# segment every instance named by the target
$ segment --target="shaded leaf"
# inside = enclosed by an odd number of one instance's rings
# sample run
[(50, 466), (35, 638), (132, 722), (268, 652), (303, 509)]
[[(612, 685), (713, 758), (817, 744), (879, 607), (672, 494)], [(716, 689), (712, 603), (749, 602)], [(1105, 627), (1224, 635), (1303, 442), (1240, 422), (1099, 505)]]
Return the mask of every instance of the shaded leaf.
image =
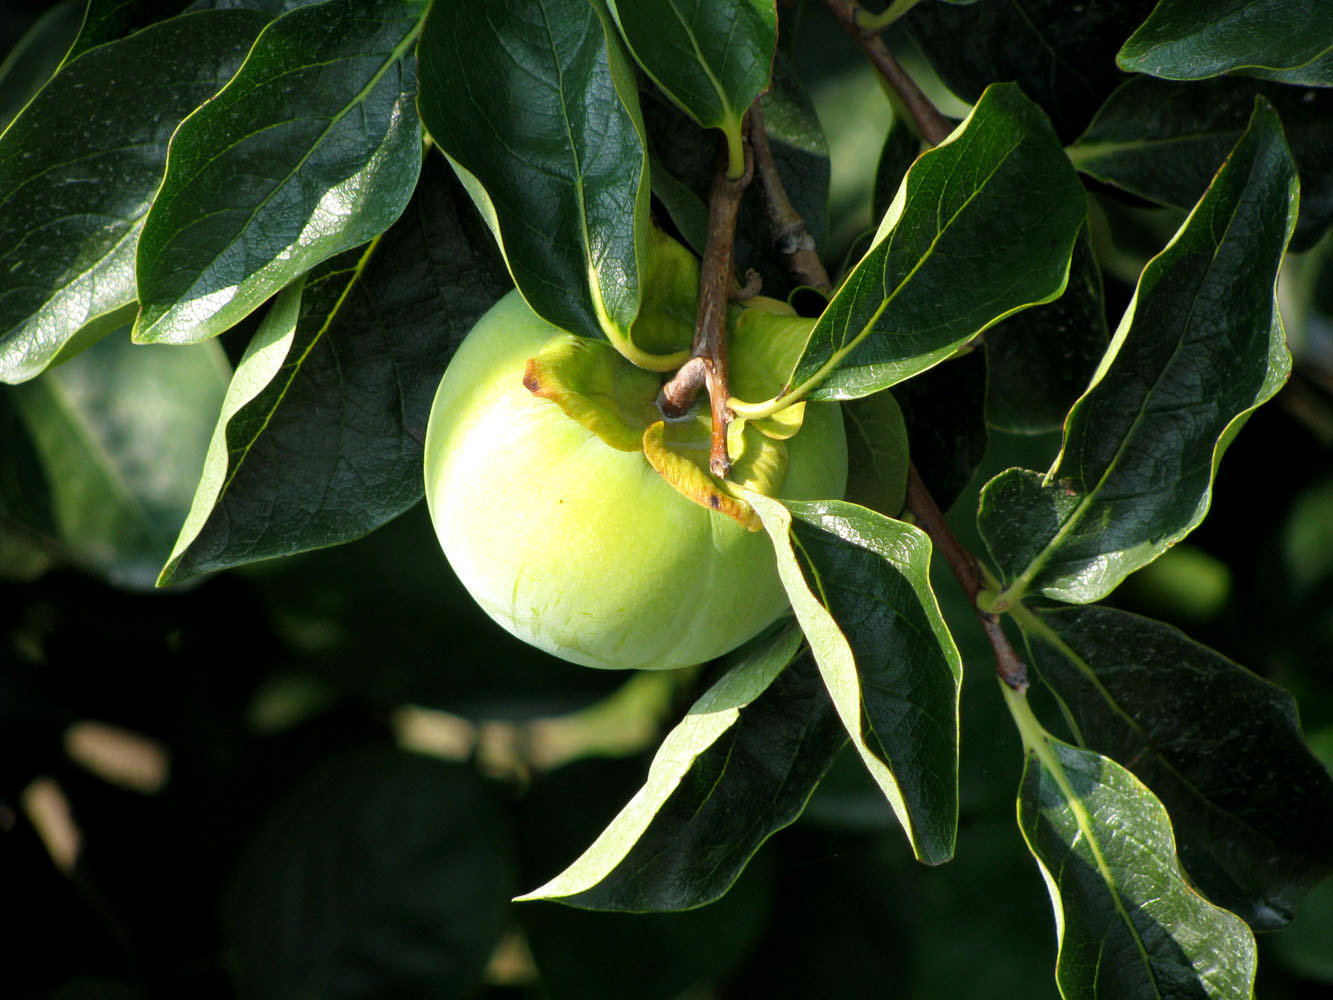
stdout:
[(1333, 846), (1326, 834), (1333, 825), (1333, 780), (1304, 744), (1292, 695), (1163, 624), (1107, 608), (1069, 608), (1019, 616), (1029, 650), (1044, 682), (1057, 694), (1080, 744), (1121, 761), (1160, 798), (1171, 814), (1181, 859), (1193, 882), (1214, 901), (1237, 913), (1258, 930), (1273, 930), (1287, 923), (1304, 893), (1333, 871)]
[(789, 626), (741, 651), (725, 674), (696, 703), (657, 749), (645, 784), (588, 849), (567, 870), (520, 900), (551, 899), (589, 909), (640, 911), (680, 910), (700, 906), (723, 896), (764, 841), (798, 816), (846, 738), (808, 658), (791, 662), (801, 643), (800, 630)]
[(958, 697), (962, 662), (929, 585), (930, 542), (919, 529), (842, 501), (782, 502), (754, 493), (746, 493), (774, 544), (780, 576), (839, 716), (865, 766), (891, 804), (919, 860), (933, 865), (948, 860), (953, 851), (958, 817)]
[(217, 344), (179, 350), (133, 346), (123, 335), (105, 338), (83, 354), (28, 383), (5, 391), (22, 419), (41, 466), (43, 477), (23, 484), (20, 502), (4, 498), (9, 511), (36, 532), (48, 534), (73, 564), (102, 575), (121, 587), (150, 588), (185, 515), (207, 444), (208, 435), (226, 385), (227, 364)]
[(923, 149), (922, 140), (914, 131), (906, 115), (896, 114), (893, 119), (883, 145), (877, 165), (872, 196), (872, 213), (875, 218), (882, 218), (891, 205), (907, 171)]
[(1249, 122), (1256, 95), (1261, 95), (1276, 108), (1301, 177), (1301, 206), (1291, 247), (1297, 251), (1312, 246), (1333, 221), (1333, 92), (1300, 89), (1229, 78), (1187, 84), (1137, 77), (1115, 93), (1069, 151), (1075, 166), (1083, 173), (1153, 201), (1185, 208), (1193, 205), (1210, 184), (1215, 173)]
[[(1067, 277), (1071, 248), (1086, 210), (1083, 190), (1042, 113), (1011, 84), (992, 86), (960, 128), (950, 138), (916, 160), (880, 226), (875, 241), (821, 315), (780, 399), (851, 399), (881, 390), (933, 366), (982, 330), (1015, 311), (1059, 296)], [(1016, 234), (1012, 222), (1016, 212), (1032, 220)]]
[(777, 38), (777, 12), (773, 0), (673, 0), (665, 5), (654, 0), (608, 0), (609, 6), (637, 62), (663, 91), (702, 126), (720, 129), (726, 137), (730, 153), (730, 175), (738, 178), (745, 170), (741, 122), (751, 103), (768, 85)]
[(514, 864), (507, 820), (493, 793), (473, 771), (386, 747), (373, 746), (342, 753), (312, 771), (282, 800), (256, 833), (237, 868), (227, 901), (225, 927), (234, 980), (241, 996), (287, 1000), (301, 996), (344, 998), (364, 996), (369, 982), (385, 994), (450, 998), (476, 995), (487, 959), (504, 929)]
[(63, 0), (43, 13), (0, 62), (0, 133), (8, 125), (24, 106), (50, 78), (60, 64), (63, 53), (77, 34), (82, 16), (83, 0)]
[(523, 8), (476, 4), (435, 4), (426, 22), (419, 50), (422, 117), (434, 140), (455, 163), (496, 236), (518, 289), (536, 313), (566, 331), (626, 343), (641, 301), (641, 267), (648, 220), (648, 166), (634, 80), (608, 15), (586, 0), (544, 0)]
[(1311, 87), (1333, 87), (1333, 48), (1315, 59), (1298, 67), (1287, 69), (1276, 69), (1249, 67), (1236, 71), (1243, 74), (1294, 86)]
[(1260, 104), (1250, 126), (1210, 188), (1167, 248), (1145, 267), (1134, 297), (1092, 384), (1068, 416), (1062, 452), (1047, 475), (1012, 468), (991, 481), (983, 492), (978, 525), (1014, 599), (1029, 589), (1059, 600), (1084, 603), (1099, 599), (1194, 528), (1206, 515), (1217, 463), (1248, 412), (1276, 393), (1291, 366), (1274, 300), (1274, 279), (1295, 219), (1296, 177), (1275, 113)]
[(1117, 49), (1154, 6), (1155, 0), (1099, 0), (1095, 3), (1074, 4), (1063, 0), (983, 0), (972, 7), (957, 7), (940, 3), (919, 3), (901, 22), (948, 87), (967, 103), (974, 103), (991, 81), (1012, 80), (1049, 115), (1061, 140), (1066, 142), (1081, 131), (1108, 94), (1126, 78), (1114, 63)]
[(162, 176), (168, 141), (179, 120), (212, 95), (231, 76), (268, 18), (251, 11), (204, 11), (152, 26), (127, 39), (100, 47), (65, 67), (0, 137), (0, 271), (7, 279), (0, 291), (0, 378), (14, 383), (33, 377), (67, 349), (69, 354), (127, 321), (135, 298), (134, 254), (141, 226)]
[(1085, 389), (1107, 347), (1110, 337), (1106, 319), (1101, 272), (1085, 225), (1075, 243), (1068, 284), (1062, 297), (997, 324), (985, 336), (985, 352), (988, 372), (987, 419), (991, 426), (1017, 433), (1042, 433), (1060, 428), (1071, 405)]
[(1020, 829), (1045, 879), (1055, 913), (1058, 943), (1056, 980), (1066, 1000), (1137, 1000), (1144, 997), (1238, 1000), (1251, 997), (1256, 960), (1254, 936), (1240, 918), (1207, 902), (1189, 886), (1176, 858), (1169, 817), (1159, 801), (1127, 771), (1103, 756), (1072, 747), (1043, 734), (1025, 735), (1027, 750), (1018, 806)]
[(1301, 0), (1215, 0), (1205, 5), (1192, 0), (1161, 0), (1146, 21), (1127, 39), (1116, 60), (1126, 70), (1177, 80), (1200, 79), (1244, 68), (1293, 69), (1327, 55), (1333, 47), (1333, 6)]
[(282, 294), (239, 365), (217, 426), (190, 516), (162, 573), (162, 582), (186, 579), (212, 570), (347, 541), (367, 533), (402, 512), (423, 496), (421, 468), (425, 427), (438, 382), (454, 350), (476, 320), (508, 287), (507, 275), (482, 222), (441, 157), (431, 157), (414, 200), (400, 221), (367, 248), (344, 253), (313, 270), (303, 282)]
[(331, 0), (282, 15), (261, 34), (239, 72), (213, 100), (183, 122), (172, 139), (165, 177), (144, 224), (136, 264), (141, 307), (133, 336), (141, 342), (195, 343), (226, 330), (307, 269), (384, 231), (402, 212), (418, 179), (422, 141), (414, 106), (415, 80), (412, 51), (423, 11), (423, 0)]
[(902, 413), (891, 393), (883, 392), (847, 403), (841, 408), (847, 428), (848, 460), (848, 482), (844, 498), (852, 503), (869, 508), (890, 517), (896, 517), (901, 510), (905, 499), (909, 453), (907, 430)]
[(903, 414), (907, 430), (911, 459), (932, 497), (942, 510), (948, 510), (967, 487), (987, 451), (989, 436), (986, 420), (987, 386), (987, 358), (984, 350), (972, 350), (956, 356), (894, 387), (892, 391)]

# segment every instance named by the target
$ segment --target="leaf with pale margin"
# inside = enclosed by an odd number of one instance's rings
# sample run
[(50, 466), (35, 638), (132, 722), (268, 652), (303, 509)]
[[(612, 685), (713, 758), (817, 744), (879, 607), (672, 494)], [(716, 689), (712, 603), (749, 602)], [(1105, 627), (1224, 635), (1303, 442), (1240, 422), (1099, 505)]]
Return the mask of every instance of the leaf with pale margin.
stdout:
[(67, 356), (130, 319), (136, 296), (134, 257), (142, 223), (161, 180), (169, 138), (181, 119), (218, 91), (237, 68), (268, 17), (251, 11), (209, 11), (183, 16), (90, 51), (61, 70), (0, 137), (0, 272), (7, 277), (0, 291), (0, 379), (14, 383), (34, 377), (64, 352)]
[(1333, 871), (1333, 780), (1304, 744), (1292, 695), (1162, 623), (1105, 607), (1061, 609), (1019, 616), (1031, 658), (1045, 684), (1055, 692), (1080, 744), (1121, 761), (1160, 798), (1172, 816), (1182, 863), (1195, 884), (1215, 902), (1239, 914), (1257, 930), (1276, 930), (1289, 922), (1302, 895)]
[(166, 583), (253, 561), (338, 544), (362, 536), (404, 511), (423, 496), (421, 468), (425, 427), (438, 382), (452, 353), (480, 315), (509, 288), (508, 278), (487, 231), (442, 157), (432, 156), (416, 195), (399, 222), (367, 248), (347, 252), (314, 269), (302, 282), (282, 294), (239, 365), (214, 435), (191, 512), (160, 579)]
[(588, 849), (559, 876), (519, 900), (549, 899), (583, 908), (640, 912), (690, 909), (723, 896), (767, 837), (796, 819), (817, 784), (847, 739), (807, 657), (794, 660), (801, 642), (800, 630), (791, 625), (733, 655), (729, 668), (667, 736), (654, 756), (645, 784)]
[(1209, 506), (1213, 479), (1222, 454), (1248, 413), (1279, 390), (1290, 370), (1290, 359), (1274, 297), (1275, 278), (1295, 220), (1297, 177), (1275, 113), (1261, 101), (1225, 166), (1166, 249), (1148, 264), (1092, 384), (1068, 416), (1063, 449), (1047, 475), (1013, 468), (994, 478), (983, 490), (977, 523), (1014, 599), (1030, 590), (1070, 603), (1087, 603), (1104, 597), (1128, 574), (1150, 562), (1201, 522)]
[(1183, 208), (1191, 207), (1205, 191), (1222, 162), (1248, 124), (1256, 96), (1262, 95), (1278, 111), (1289, 146), (1300, 173), (1301, 205), (1291, 249), (1309, 249), (1333, 222), (1333, 91), (1299, 89), (1228, 77), (1187, 84), (1142, 77), (1130, 81), (1110, 98), (1084, 133), (1068, 150), (1073, 162), (1081, 172), (1150, 200)]
[(186, 515), (215, 415), (225, 390), (229, 367), (218, 344), (179, 349), (132, 346), (125, 327), (68, 362), (23, 385), (5, 390), (21, 417), (41, 465), (45, 481), (22, 484), (26, 501), (49, 504), (50, 523), (30, 522), (31, 529), (49, 535), (69, 561), (122, 587), (150, 589), (178, 528)]
[(640, 274), (649, 209), (648, 165), (634, 79), (608, 15), (587, 0), (540, 0), (521, 9), (470, 3), (436, 3), (426, 20), (419, 49), (420, 113), (433, 139), (455, 164), (495, 234), (518, 289), (535, 312), (562, 329), (588, 336), (627, 337), (640, 305)]
[(169, 19), (184, 12), (211, 9), (246, 9), (261, 12), (275, 17), (290, 10), (313, 3), (318, 0), (88, 0), (76, 38), (63, 58), (66, 63), (91, 48), (123, 38), (150, 25)]
[(774, 545), (781, 579), (839, 716), (865, 766), (893, 808), (919, 861), (937, 865), (952, 857), (958, 821), (958, 701), (962, 663), (929, 584), (930, 541), (918, 528), (842, 501), (784, 502), (747, 491), (745, 496), (760, 517)]
[(1015, 433), (1041, 433), (1060, 429), (1068, 410), (1088, 384), (1109, 343), (1102, 278), (1086, 225), (1075, 243), (1067, 289), (1056, 301), (1033, 308), (991, 328), (984, 339), (988, 373), (987, 420), (992, 427)]
[(1211, 1000), (1242, 1000), (1251, 996), (1256, 964), (1254, 935), (1240, 918), (1207, 902), (1190, 887), (1177, 861), (1169, 817), (1159, 800), (1129, 772), (1105, 757), (1041, 735), (1027, 753), (1018, 802), (1019, 827), (1045, 879), (1055, 914), (1058, 942), (1056, 980), (1065, 1000)]
[(61, 54), (77, 34), (82, 14), (82, 0), (63, 0), (42, 14), (0, 62), (0, 133), (51, 77), (61, 63)]
[(1249, 68), (1286, 70), (1297, 68), (1327, 55), (1333, 47), (1333, 5), (1307, 0), (1211, 0), (1205, 4), (1194, 0), (1161, 0), (1146, 21), (1128, 38), (1117, 57), (1118, 66), (1126, 70), (1175, 80), (1194, 80)]
[(665, 93), (702, 126), (719, 129), (727, 136), (733, 177), (745, 171), (741, 120), (755, 98), (768, 87), (777, 39), (777, 11), (772, 0), (619, 0), (607, 1), (636, 61)]
[[(1065, 286), (1073, 244), (1087, 210), (1083, 189), (1043, 114), (1013, 84), (991, 86), (962, 125), (943, 143), (919, 157), (908, 172), (867, 253), (855, 267), (819, 319), (779, 398), (852, 399), (892, 386), (938, 363), (979, 332), (1020, 309), (1056, 298)], [(1027, 220), (1021, 230), (1014, 227), (1015, 218)]]
[(144, 223), (136, 264), (141, 307), (133, 335), (140, 342), (194, 343), (225, 331), (306, 270), (383, 232), (402, 212), (417, 181), (421, 162), (421, 135), (414, 106), (415, 76), (412, 52), (423, 11), (423, 0), (331, 0), (284, 14), (263, 31), (236, 77), (211, 101), (185, 120), (172, 138), (164, 180)]

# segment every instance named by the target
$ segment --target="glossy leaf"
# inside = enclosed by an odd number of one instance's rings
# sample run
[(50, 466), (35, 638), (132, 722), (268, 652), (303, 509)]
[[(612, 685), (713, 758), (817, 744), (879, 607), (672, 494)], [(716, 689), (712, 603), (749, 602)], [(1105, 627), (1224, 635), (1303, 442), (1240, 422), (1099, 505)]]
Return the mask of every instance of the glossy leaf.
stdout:
[(414, 107), (415, 81), (412, 52), (423, 11), (421, 0), (331, 0), (285, 14), (262, 33), (240, 71), (219, 95), (184, 122), (172, 139), (165, 177), (144, 225), (136, 262), (141, 306), (134, 337), (142, 342), (192, 343), (221, 333), (309, 268), (384, 231), (402, 212), (418, 179), (422, 141)]
[(738, 178), (745, 170), (742, 119), (754, 99), (767, 88), (777, 39), (777, 11), (773, 0), (673, 0), (666, 4), (654, 0), (608, 0), (609, 6), (637, 62), (666, 94), (703, 126), (722, 130), (728, 142), (731, 175)]
[(801, 631), (790, 625), (736, 655), (726, 672), (692, 707), (657, 749), (645, 784), (588, 849), (567, 870), (520, 900), (551, 899), (589, 909), (640, 911), (682, 910), (702, 905), (723, 896), (763, 841), (796, 818), (846, 739), (808, 657), (791, 662), (801, 644)]
[(940, 2), (921, 2), (901, 22), (949, 88), (967, 103), (974, 103), (993, 80), (1012, 80), (1047, 113), (1062, 141), (1068, 141), (1080, 132), (1110, 92), (1127, 77), (1115, 65), (1116, 50), (1153, 8), (1155, 0), (1099, 0), (1095, 3), (1071, 3), (1066, 0), (982, 0), (973, 7), (954, 7)]
[(478, 317), (508, 288), (507, 276), (482, 222), (440, 156), (429, 161), (416, 197), (401, 220), (367, 248), (347, 252), (323, 264), (280, 296), (237, 369), (219, 420), (189, 518), (162, 573), (163, 583), (269, 557), (336, 544), (361, 536), (401, 513), (422, 497), (422, 443), (434, 393), (449, 357)]
[[(201, 7), (223, 6), (223, 4), (191, 4), (190, 0), (86, 0), (82, 21), (77, 34), (65, 56), (66, 63), (91, 48), (117, 40), (145, 27), (178, 14), (193, 6), (197, 9)], [(252, 2), (233, 5), (260, 9), (260, 4)]]
[(514, 861), (507, 818), (494, 793), (473, 770), (381, 746), (345, 751), (313, 770), (282, 799), (260, 827), (240, 859), (225, 901), (224, 925), (231, 972), (239, 995), (260, 1000), (286, 1000), (299, 996), (350, 997), (364, 994), (368, 983), (390, 995), (448, 997), (476, 995), (487, 961), (507, 924), (506, 899), (514, 880)]
[(1245, 68), (1293, 69), (1326, 55), (1333, 47), (1333, 6), (1301, 0), (1214, 0), (1204, 4), (1194, 0), (1161, 0), (1146, 21), (1127, 39), (1116, 60), (1125, 70), (1178, 80), (1195, 80)]
[(914, 131), (907, 115), (895, 114), (883, 145), (877, 165), (872, 195), (872, 211), (875, 218), (882, 218), (891, 205), (907, 171), (923, 149), (922, 140)]
[(1081, 172), (1150, 200), (1183, 208), (1192, 206), (1207, 188), (1221, 163), (1246, 127), (1257, 95), (1261, 95), (1276, 108), (1301, 178), (1301, 204), (1292, 249), (1307, 249), (1333, 224), (1333, 91), (1310, 91), (1231, 78), (1184, 84), (1139, 77), (1126, 84), (1110, 98), (1086, 131), (1070, 149), (1071, 158)]
[(0, 137), (0, 271), (7, 279), (0, 291), (0, 379), (15, 383), (35, 376), (66, 350), (71, 353), (126, 321), (136, 297), (134, 254), (142, 222), (162, 178), (169, 137), (182, 118), (221, 87), (235, 70), (268, 18), (252, 11), (206, 11), (177, 18), (94, 50), (65, 67)]
[(132, 345), (123, 329), (72, 360), (7, 393), (20, 414), (39, 460), (44, 480), (22, 484), (23, 504), (49, 506), (49, 515), (30, 520), (22, 515), (32, 529), (47, 534), (72, 564), (102, 575), (118, 586), (150, 588), (189, 507), (190, 495), (205, 453), (209, 431), (225, 390), (228, 366), (217, 344), (180, 350)]
[(1158, 796), (1171, 813), (1181, 859), (1192, 881), (1215, 902), (1237, 913), (1258, 930), (1273, 930), (1289, 922), (1302, 895), (1333, 871), (1333, 844), (1326, 834), (1333, 826), (1333, 780), (1305, 746), (1292, 696), (1164, 624), (1107, 608), (1090, 607), (1026, 613), (1019, 617), (1034, 666), (1060, 701), (1081, 745), (1121, 761)]
[(1106, 318), (1101, 272), (1085, 225), (1074, 247), (1069, 280), (1063, 295), (1055, 301), (1024, 312), (991, 328), (984, 339), (988, 372), (987, 419), (996, 428), (1017, 433), (1040, 433), (1061, 428), (1068, 410), (1088, 384), (1111, 339)]
[(893, 808), (919, 860), (934, 865), (948, 860), (953, 853), (958, 817), (958, 699), (962, 662), (929, 585), (930, 541), (919, 529), (842, 501), (786, 502), (746, 493), (774, 544), (780, 575), (839, 716), (865, 766)]
[[(874, 242), (820, 317), (779, 398), (852, 399), (879, 391), (933, 366), (981, 331), (1013, 312), (1060, 295), (1066, 280), (1072, 246), (1086, 209), (1082, 188), (1042, 113), (1011, 84), (991, 87), (961, 127), (950, 138), (916, 160), (884, 218)], [(1032, 221), (1017, 233), (1011, 222), (1017, 213)]]
[(1058, 943), (1056, 979), (1065, 1000), (1137, 1000), (1146, 996), (1174, 1000), (1242, 1000), (1251, 996), (1257, 955), (1253, 936), (1241, 918), (1208, 903), (1191, 888), (1177, 861), (1169, 817), (1159, 801), (1134, 776), (1106, 757), (1065, 744), (1043, 734), (1026, 736), (1027, 751), (1018, 804), (1018, 824), (1046, 882), (1055, 914)]
[(1333, 50), (1327, 50), (1324, 54), (1309, 62), (1297, 67), (1288, 69), (1275, 69), (1250, 67), (1237, 71), (1243, 74), (1293, 86), (1304, 87), (1333, 87)]
[(60, 64), (62, 55), (78, 32), (83, 6), (82, 0), (63, 0), (44, 12), (0, 61), (0, 133), (12, 121), (27, 103), (50, 78)]
[(1295, 219), (1296, 175), (1274, 111), (1262, 104), (1222, 170), (1168, 247), (1145, 267), (1134, 298), (1091, 385), (1069, 415), (1062, 452), (1047, 475), (1012, 468), (989, 483), (983, 492), (978, 522), (1013, 599), (1030, 590), (1060, 600), (1086, 604), (1107, 595), (1127, 574), (1151, 561), (1194, 528), (1207, 512), (1217, 463), (1247, 413), (1274, 394), (1286, 378), (1291, 365), (1274, 299), (1274, 281)]
[(518, 289), (536, 312), (564, 330), (626, 343), (641, 301), (641, 267), (648, 216), (649, 187), (648, 168), (634, 78), (608, 14), (586, 0), (544, 0), (527, 6), (437, 2), (426, 20), (420, 47), (421, 115), (433, 139), (455, 163), (496, 236)]

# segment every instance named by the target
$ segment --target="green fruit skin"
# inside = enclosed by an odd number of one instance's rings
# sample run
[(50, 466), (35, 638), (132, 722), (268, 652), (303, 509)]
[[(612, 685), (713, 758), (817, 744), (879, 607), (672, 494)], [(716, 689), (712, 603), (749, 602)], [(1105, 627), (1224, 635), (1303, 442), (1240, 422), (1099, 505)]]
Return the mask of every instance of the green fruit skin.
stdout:
[[(483, 316), (459, 348), (439, 386), (430, 417), (425, 448), (426, 498), (441, 546), (463, 585), (495, 621), (519, 638), (561, 658), (590, 667), (621, 669), (670, 669), (711, 660), (758, 634), (788, 607), (768, 537), (686, 499), (653, 470), (641, 452), (616, 451), (545, 398), (534, 397), (522, 384), (526, 362), (559, 330), (536, 316), (514, 291)], [(808, 403), (803, 430), (789, 441), (789, 471), (779, 495), (793, 499), (841, 498), (846, 484), (847, 456), (841, 413), (836, 403)]]

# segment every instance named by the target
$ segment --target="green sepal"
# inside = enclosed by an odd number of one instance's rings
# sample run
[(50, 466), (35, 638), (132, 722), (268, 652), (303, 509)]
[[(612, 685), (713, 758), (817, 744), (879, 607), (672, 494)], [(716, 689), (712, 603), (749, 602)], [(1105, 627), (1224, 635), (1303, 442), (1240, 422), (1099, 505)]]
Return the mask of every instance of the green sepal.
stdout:
[(617, 450), (631, 452), (641, 450), (643, 430), (658, 417), (654, 402), (659, 385), (658, 377), (652, 373), (627, 364), (609, 343), (565, 333), (554, 336), (526, 366), (523, 382), (530, 392), (555, 403), (570, 417)]

